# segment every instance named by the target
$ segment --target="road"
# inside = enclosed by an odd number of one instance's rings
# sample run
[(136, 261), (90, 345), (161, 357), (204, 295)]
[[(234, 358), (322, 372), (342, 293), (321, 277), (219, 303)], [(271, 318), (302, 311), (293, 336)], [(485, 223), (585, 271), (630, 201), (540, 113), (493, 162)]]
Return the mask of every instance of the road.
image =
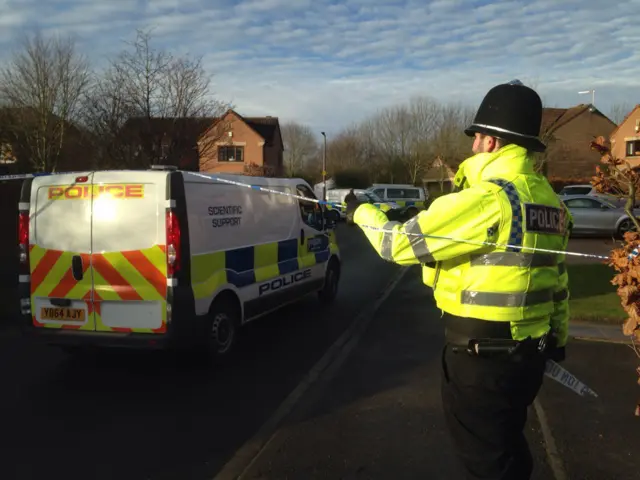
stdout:
[[(359, 230), (340, 225), (337, 236), (345, 262), (339, 297), (333, 307), (322, 311), (313, 296), (251, 326), (245, 331), (237, 360), (229, 365), (196, 368), (178, 364), (169, 356), (158, 353), (109, 354), (92, 357), (70, 357), (56, 349), (29, 344), (10, 329), (0, 332), (0, 380), (3, 386), (0, 398), (0, 424), (2, 428), (0, 478), (20, 480), (47, 477), (71, 479), (212, 479), (237, 450), (254, 435), (333, 342), (386, 285), (398, 269), (378, 258)], [(314, 398), (325, 398), (308, 410), (292, 442), (305, 448), (306, 454), (292, 457), (281, 450), (264, 454), (249, 477), (281, 478), (280, 473), (323, 478), (332, 473), (351, 474), (361, 466), (363, 478), (395, 472), (441, 473), (445, 479), (454, 468), (445, 438), (438, 405), (437, 384), (421, 381), (438, 375), (437, 351), (442, 340), (439, 323), (422, 321), (425, 316), (438, 317), (427, 292), (418, 305), (408, 302), (424, 289), (415, 275), (410, 286), (401, 286), (381, 312), (383, 319), (372, 325), (369, 346), (344, 365), (333, 389), (312, 391), (303, 404)], [(549, 478), (534, 414), (529, 431), (542, 478)], [(572, 250), (599, 254), (609, 246), (604, 240), (572, 240)], [(401, 447), (388, 440), (401, 437), (408, 425), (415, 440), (412, 451), (404, 452)], [(339, 462), (338, 455), (345, 450), (335, 438), (349, 439), (349, 455), (359, 456), (359, 463)], [(310, 424), (308, 419), (328, 417), (333, 410), (341, 412), (330, 427)], [(562, 418), (551, 416), (553, 432), (564, 431)], [(391, 344), (400, 350), (391, 363), (387, 349)], [(370, 452), (366, 447), (370, 438), (377, 441)], [(406, 314), (389, 306), (406, 305)], [(390, 329), (388, 318), (402, 321)], [(323, 456), (315, 462), (313, 452)], [(356, 405), (346, 410), (337, 407)]]
[(259, 321), (244, 332), (237, 361), (225, 366), (195, 368), (179, 364), (168, 355), (160, 353), (124, 353), (72, 358), (55, 348), (29, 344), (10, 329), (0, 334), (0, 383), (3, 387), (0, 397), (0, 423), (2, 431), (2, 447), (0, 451), (0, 479), (15, 480), (40, 478), (91, 479), (211, 479), (238, 448), (254, 434), (354, 318), (390, 280), (398, 268), (379, 259), (358, 229), (339, 225), (337, 235), (344, 260), (340, 292), (335, 304), (327, 310), (320, 309), (313, 296)]

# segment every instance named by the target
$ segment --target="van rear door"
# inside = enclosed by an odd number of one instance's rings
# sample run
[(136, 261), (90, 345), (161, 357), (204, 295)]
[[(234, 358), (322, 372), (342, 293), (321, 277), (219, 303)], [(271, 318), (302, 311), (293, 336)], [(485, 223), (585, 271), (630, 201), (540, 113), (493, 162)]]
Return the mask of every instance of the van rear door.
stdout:
[(169, 174), (165, 172), (115, 172), (103, 171), (94, 173), (93, 181), (95, 193), (93, 205), (92, 238), (92, 261), (94, 276), (96, 330), (102, 332), (141, 333), (152, 334), (165, 333), (167, 324), (167, 268), (165, 248), (166, 240), (167, 179)]
[(92, 210), (91, 191), (92, 173), (51, 175), (35, 178), (32, 184), (29, 215), (29, 262), (31, 306), (33, 325), (40, 328), (56, 328), (95, 331), (93, 310), (91, 254), (91, 218)]

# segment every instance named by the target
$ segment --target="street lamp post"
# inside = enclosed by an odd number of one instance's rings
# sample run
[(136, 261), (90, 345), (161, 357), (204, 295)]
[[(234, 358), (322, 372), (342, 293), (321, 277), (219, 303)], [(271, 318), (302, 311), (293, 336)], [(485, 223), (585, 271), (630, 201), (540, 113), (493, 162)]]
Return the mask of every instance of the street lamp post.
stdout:
[(323, 201), (326, 201), (326, 147), (327, 143), (326, 134), (325, 132), (321, 132), (321, 133), (324, 138), (323, 158), (322, 167), (322, 172), (323, 192)]
[(578, 94), (587, 94), (591, 93), (592, 97), (592, 100), (591, 105), (595, 107), (595, 89), (591, 89), (593, 90), (587, 90), (578, 92)]

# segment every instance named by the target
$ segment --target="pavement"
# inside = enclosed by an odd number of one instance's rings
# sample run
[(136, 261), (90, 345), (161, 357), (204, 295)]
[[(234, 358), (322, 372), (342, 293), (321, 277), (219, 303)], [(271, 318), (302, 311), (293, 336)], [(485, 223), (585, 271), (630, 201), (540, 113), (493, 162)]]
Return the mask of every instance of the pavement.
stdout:
[(380, 259), (359, 230), (340, 224), (336, 235), (344, 258), (339, 294), (331, 308), (320, 308), (314, 295), (249, 325), (243, 333), (236, 360), (218, 366), (202, 365), (197, 368), (177, 362), (171, 356), (153, 352), (110, 353), (93, 356), (69, 356), (55, 348), (31, 344), (11, 328), (0, 331), (0, 425), (0, 478), (10, 480), (53, 478), (92, 480), (211, 479), (242, 444), (253, 436), (309, 372), (312, 367), (379, 293), (383, 292), (400, 268)]

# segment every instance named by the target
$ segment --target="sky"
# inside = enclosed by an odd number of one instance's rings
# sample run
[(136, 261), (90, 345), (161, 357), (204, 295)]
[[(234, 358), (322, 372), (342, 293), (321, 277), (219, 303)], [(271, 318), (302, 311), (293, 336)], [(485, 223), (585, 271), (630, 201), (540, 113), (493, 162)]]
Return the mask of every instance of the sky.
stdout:
[(517, 78), (537, 89), (547, 106), (565, 107), (591, 102), (591, 95), (578, 95), (579, 91), (595, 89), (595, 105), (607, 115), (614, 104), (640, 104), (640, 29), (637, 22), (640, 0), (538, 0), (534, 1), (442, 0), (108, 0), (0, 0), (0, 61), (12, 52), (24, 34), (38, 30), (46, 34), (75, 35), (80, 48), (98, 68), (135, 36), (135, 28), (152, 28), (156, 44), (180, 54), (202, 55), (206, 69), (213, 75), (213, 91), (219, 100), (231, 103), (240, 114), (248, 116), (278, 116), (282, 122), (295, 121), (309, 125), (314, 131), (333, 134), (387, 106), (408, 102), (415, 95), (429, 96), (441, 102), (459, 102), (477, 106), (491, 86)]

